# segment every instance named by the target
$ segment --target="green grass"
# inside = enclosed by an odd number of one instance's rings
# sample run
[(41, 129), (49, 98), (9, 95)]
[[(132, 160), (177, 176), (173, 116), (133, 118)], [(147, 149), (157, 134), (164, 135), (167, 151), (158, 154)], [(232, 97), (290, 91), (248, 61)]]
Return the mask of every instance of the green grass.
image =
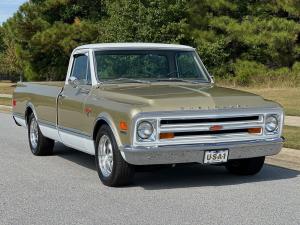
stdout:
[(300, 150), (300, 127), (286, 126), (285, 125), (283, 135), (286, 139), (286, 141), (284, 145), (284, 147), (295, 149), (296, 149)]
[[(16, 84), (8, 82), (1, 82), (0, 85), (0, 94), (12, 94), (15, 88), (15, 86)], [(12, 106), (11, 105), (11, 101), (13, 101), (9, 98), (1, 98), (0, 96), (0, 105)]]
[(12, 94), (15, 88), (15, 85), (17, 84), (13, 83), (5, 82), (1, 82), (0, 85), (0, 94)]
[(11, 105), (12, 100), (9, 98), (0, 98), (0, 105), (12, 106)]
[(300, 88), (274, 88), (270, 89), (266, 88), (262, 89), (246, 88), (237, 88), (239, 89), (254, 93), (262, 96), (266, 99), (275, 101), (281, 104), (284, 108), (286, 115), (295, 116), (300, 116)]

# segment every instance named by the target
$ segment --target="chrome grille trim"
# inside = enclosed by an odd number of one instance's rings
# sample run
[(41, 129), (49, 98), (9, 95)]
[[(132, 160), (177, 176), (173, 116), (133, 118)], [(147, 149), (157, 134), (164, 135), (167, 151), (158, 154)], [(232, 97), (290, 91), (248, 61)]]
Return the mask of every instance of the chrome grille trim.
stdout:
[[(255, 128), (261, 128), (262, 132), (264, 127), (264, 115), (260, 114), (257, 114), (258, 120), (245, 121), (239, 122), (238, 121), (232, 122), (224, 122), (198, 123), (194, 124), (190, 123), (184, 124), (161, 124), (161, 120), (159, 120), (159, 129), (158, 133), (172, 133), (189, 132), (206, 131), (210, 131), (210, 128), (215, 125), (220, 125), (223, 127), (222, 130), (233, 130)], [(200, 135), (188, 135), (179, 137), (175, 135), (175, 137), (171, 139), (160, 139), (159, 142), (166, 143), (179, 144), (183, 142), (186, 143), (187, 141), (190, 143), (202, 143), (214, 141), (224, 141), (229, 140), (233, 138), (237, 138), (241, 140), (246, 140), (250, 138), (261, 136), (263, 132), (260, 134), (250, 134), (247, 132), (243, 132), (239, 133), (220, 134)], [(208, 119), (212, 119), (208, 116), (204, 117), (196, 117), (192, 119), (201, 119), (203, 118)], [(231, 117), (222, 117), (221, 114), (219, 118), (237, 118), (233, 116)], [(179, 118), (174, 118), (169, 118), (166, 120), (174, 120)], [(241, 116), (238, 118), (248, 117), (247, 115)], [(180, 118), (179, 119), (184, 122), (184, 118)]]
[[(133, 146), (155, 146), (178, 145), (188, 144), (207, 143), (214, 143), (240, 141), (244, 141), (261, 140), (280, 137), (282, 130), (284, 115), (282, 108), (278, 107), (279, 108), (251, 108), (247, 109), (243, 108), (235, 109), (224, 109), (202, 110), (191, 110), (187, 111), (183, 110), (170, 112), (145, 112), (136, 115), (133, 121), (132, 131), (133, 131), (132, 139)], [(224, 130), (251, 128), (262, 128), (262, 134), (236, 133), (209, 135), (202, 135), (180, 136), (170, 139), (159, 139), (159, 133), (179, 132), (208, 131), (212, 125), (222, 125)], [(156, 119), (157, 121), (157, 140), (153, 142), (136, 142), (136, 127), (139, 120)], [(238, 117), (248, 117), (250, 116), (259, 116), (258, 120), (245, 121), (225, 122), (200, 123), (192, 124), (191, 123), (185, 124), (161, 124), (161, 120), (207, 119)], [(280, 115), (280, 133), (273, 135), (266, 135), (264, 131), (264, 117), (269, 114), (276, 114)]]
[(246, 128), (263, 127), (264, 123), (264, 116), (262, 115), (256, 115), (260, 118), (259, 119), (255, 121), (254, 120), (250, 121), (234, 122), (219, 122), (203, 123), (199, 123), (191, 124), (193, 123), (181, 124), (165, 124), (161, 125), (159, 121), (160, 127), (160, 131), (163, 133), (173, 131), (171, 132), (190, 131), (209, 131), (211, 126), (218, 125), (219, 125), (223, 126), (223, 130), (240, 129)]

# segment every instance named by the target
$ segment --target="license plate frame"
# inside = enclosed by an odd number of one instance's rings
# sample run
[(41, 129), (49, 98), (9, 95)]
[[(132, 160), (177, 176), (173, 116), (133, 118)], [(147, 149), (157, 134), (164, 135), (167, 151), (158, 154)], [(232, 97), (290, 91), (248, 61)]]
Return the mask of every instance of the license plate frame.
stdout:
[(211, 164), (226, 163), (228, 161), (229, 151), (228, 149), (219, 149), (217, 150), (206, 150), (204, 153), (204, 158), (203, 160), (204, 164)]

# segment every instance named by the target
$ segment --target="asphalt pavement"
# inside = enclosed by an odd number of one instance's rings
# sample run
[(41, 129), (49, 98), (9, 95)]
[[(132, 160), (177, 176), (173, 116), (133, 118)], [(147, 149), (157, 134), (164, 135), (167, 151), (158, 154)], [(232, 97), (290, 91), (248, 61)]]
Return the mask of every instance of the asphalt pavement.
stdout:
[(36, 157), (31, 154), (28, 144), (26, 130), (15, 125), (10, 115), (0, 113), (0, 225), (42, 225), (71, 224), (94, 225), (127, 224), (131, 225), (154, 224), (165, 225), (172, 224), (185, 225), (216, 224), (220, 225), (255, 224), (265, 224), (300, 225), (300, 171), (266, 165), (259, 175), (248, 177), (242, 177), (231, 175), (221, 166), (210, 166), (192, 165), (137, 173), (134, 184), (128, 187), (116, 188), (110, 188), (101, 184), (96, 173), (94, 162), (94, 157), (71, 149), (56, 143), (54, 156)]

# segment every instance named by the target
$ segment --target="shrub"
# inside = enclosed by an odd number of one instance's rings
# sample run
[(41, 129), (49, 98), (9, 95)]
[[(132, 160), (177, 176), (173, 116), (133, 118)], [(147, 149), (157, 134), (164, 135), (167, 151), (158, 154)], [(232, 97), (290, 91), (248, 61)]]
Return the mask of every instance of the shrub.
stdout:
[(237, 61), (233, 66), (233, 70), (235, 79), (234, 79), (237, 85), (244, 86), (252, 85), (263, 78), (267, 73), (267, 68), (262, 64), (253, 61), (249, 61), (237, 60)]

